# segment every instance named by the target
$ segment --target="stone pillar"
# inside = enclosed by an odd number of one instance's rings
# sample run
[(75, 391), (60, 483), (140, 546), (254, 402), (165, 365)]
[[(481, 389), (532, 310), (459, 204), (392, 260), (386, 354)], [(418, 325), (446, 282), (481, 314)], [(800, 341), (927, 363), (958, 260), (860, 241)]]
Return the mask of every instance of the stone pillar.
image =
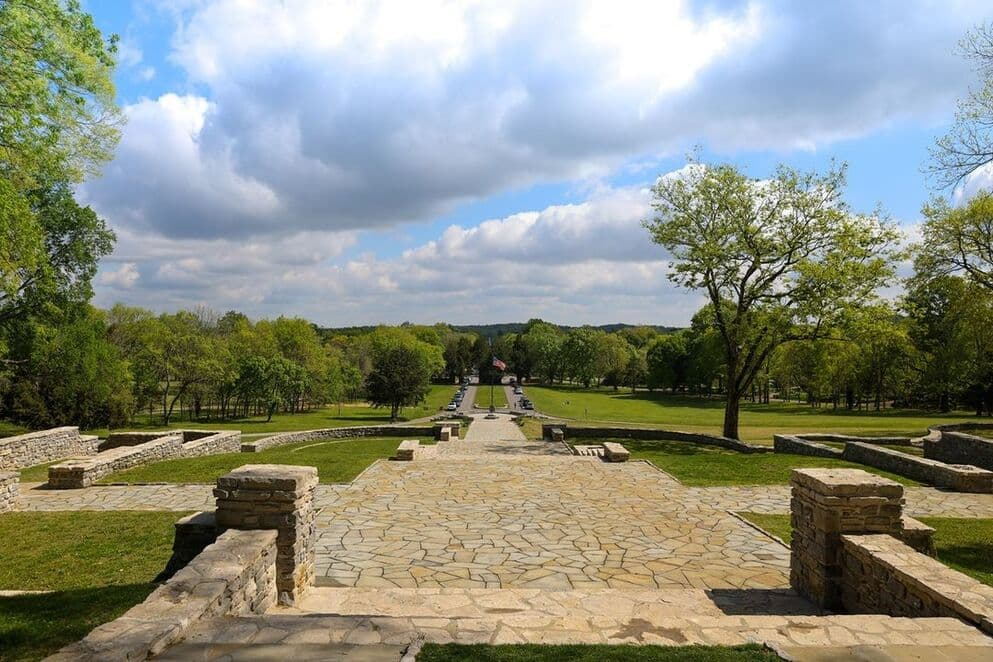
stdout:
[(17, 499), (20, 473), (16, 471), (0, 471), (0, 513), (13, 510)]
[(794, 469), (792, 476), (791, 524), (792, 528), (791, 559), (791, 586), (801, 595), (823, 608), (833, 610), (841, 610), (843, 552), (841, 534), (884, 533), (900, 537), (904, 487), (898, 483), (858, 469)]
[(313, 467), (282, 465), (245, 465), (218, 479), (214, 494), (216, 498), (216, 521), (219, 533), (227, 529), (253, 530), (258, 529), (274, 529), (278, 532), (276, 566), (279, 603), (292, 606), (301, 593), (314, 583), (315, 508), (313, 504), (315, 488), (318, 482), (317, 470)]

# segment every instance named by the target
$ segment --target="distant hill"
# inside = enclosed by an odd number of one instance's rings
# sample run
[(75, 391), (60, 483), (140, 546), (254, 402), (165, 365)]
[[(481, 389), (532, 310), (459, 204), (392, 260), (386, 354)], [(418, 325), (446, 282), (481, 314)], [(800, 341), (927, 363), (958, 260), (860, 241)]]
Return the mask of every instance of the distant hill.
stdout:
[[(454, 330), (461, 333), (474, 333), (486, 338), (495, 338), (510, 333), (518, 333), (526, 327), (526, 322), (509, 322), (503, 323), (472, 325), (451, 325)], [(353, 336), (367, 333), (375, 329), (376, 325), (368, 325), (364, 326), (334, 327), (317, 327), (318, 332), (325, 337), (336, 335)], [(665, 334), (677, 331), (682, 327), (675, 327), (655, 325), (636, 325), (620, 323), (613, 323), (594, 326), (591, 327), (610, 333), (614, 333), (623, 329), (638, 326), (649, 326), (659, 332)], [(564, 325), (554, 325), (565, 331), (580, 327)]]

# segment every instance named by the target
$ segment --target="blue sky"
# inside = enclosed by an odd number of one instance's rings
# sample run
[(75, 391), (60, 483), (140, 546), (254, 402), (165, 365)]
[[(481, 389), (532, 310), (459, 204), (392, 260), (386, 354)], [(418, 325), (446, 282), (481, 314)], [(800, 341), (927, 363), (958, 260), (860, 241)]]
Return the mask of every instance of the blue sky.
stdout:
[(956, 41), (972, 26), (993, 16), (980, 2), (840, 2), (819, 4), (769, 0), (705, 2), (498, 2), (342, 3), (320, 0), (88, 0), (98, 26), (122, 37), (117, 80), (120, 102), (129, 118), (116, 159), (79, 193), (117, 230), (120, 242), (97, 278), (97, 304), (123, 302), (167, 311), (197, 305), (242, 310), (253, 316), (300, 315), (323, 324), (447, 321), (469, 323), (521, 320), (536, 316), (560, 322), (685, 324), (700, 303), (700, 296), (678, 290), (666, 280), (666, 254), (649, 243), (639, 221), (650, 213), (647, 187), (660, 175), (683, 167), (689, 150), (699, 147), (705, 161), (731, 161), (761, 178), (782, 162), (801, 169), (824, 169), (835, 159), (849, 163), (848, 201), (862, 211), (880, 205), (912, 235), (922, 204), (931, 193), (921, 172), (930, 145), (945, 129), (975, 75), (955, 52)]

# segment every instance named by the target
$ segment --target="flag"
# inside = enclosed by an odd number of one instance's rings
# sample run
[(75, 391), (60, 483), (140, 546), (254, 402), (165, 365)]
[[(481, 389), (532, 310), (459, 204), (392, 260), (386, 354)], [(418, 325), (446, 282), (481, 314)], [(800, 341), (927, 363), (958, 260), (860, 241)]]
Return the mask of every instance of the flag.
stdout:
[(497, 368), (501, 371), (505, 371), (507, 367), (505, 363), (494, 356), (492, 362), (493, 367)]

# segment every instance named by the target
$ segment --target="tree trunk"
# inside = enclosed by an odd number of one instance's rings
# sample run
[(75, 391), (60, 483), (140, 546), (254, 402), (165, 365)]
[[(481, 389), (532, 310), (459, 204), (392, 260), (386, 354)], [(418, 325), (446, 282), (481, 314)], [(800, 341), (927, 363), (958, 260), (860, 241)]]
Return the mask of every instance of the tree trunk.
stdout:
[(739, 433), (738, 429), (739, 425), (740, 393), (729, 387), (728, 391), (724, 415), (723, 436), (733, 439), (739, 439)]

